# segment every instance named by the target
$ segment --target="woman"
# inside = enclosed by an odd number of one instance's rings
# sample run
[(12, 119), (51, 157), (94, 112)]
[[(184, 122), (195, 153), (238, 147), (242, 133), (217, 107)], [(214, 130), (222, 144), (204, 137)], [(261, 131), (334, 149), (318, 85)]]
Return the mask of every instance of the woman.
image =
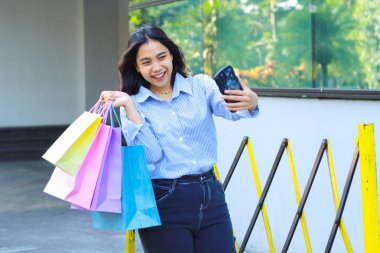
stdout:
[[(226, 91), (226, 95), (221, 94), (214, 80), (205, 75), (189, 77), (182, 51), (160, 28), (152, 26), (142, 26), (130, 37), (127, 48), (119, 65), (121, 77), (121, 91), (102, 91), (100, 98), (101, 102), (112, 101), (116, 107), (121, 106), (122, 129), (129, 145), (143, 145), (145, 150), (162, 226), (138, 230), (145, 252), (150, 253), (212, 253), (235, 252), (231, 222), (222, 186), (213, 173), (212, 169), (217, 160), (217, 145), (215, 127), (212, 115), (220, 116), (230, 120), (255, 117), (258, 113), (258, 96), (242, 82), (243, 90)], [(231, 100), (235, 103), (226, 103), (225, 100)]]

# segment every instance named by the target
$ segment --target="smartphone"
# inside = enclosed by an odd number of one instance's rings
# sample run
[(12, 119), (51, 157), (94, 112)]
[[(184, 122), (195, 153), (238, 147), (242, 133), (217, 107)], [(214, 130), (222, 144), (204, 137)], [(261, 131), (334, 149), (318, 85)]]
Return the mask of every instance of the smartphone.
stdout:
[[(234, 72), (233, 68), (230, 66), (226, 66), (221, 69), (214, 75), (214, 79), (218, 86), (221, 93), (225, 95), (224, 91), (227, 90), (242, 90), (242, 87)], [(229, 103), (233, 102), (237, 102), (235, 101), (227, 101), (227, 100), (225, 101)]]

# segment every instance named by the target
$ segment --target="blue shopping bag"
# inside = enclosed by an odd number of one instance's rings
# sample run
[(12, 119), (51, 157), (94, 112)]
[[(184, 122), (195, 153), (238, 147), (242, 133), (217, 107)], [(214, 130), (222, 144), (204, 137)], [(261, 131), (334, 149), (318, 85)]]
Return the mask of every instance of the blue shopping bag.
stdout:
[(93, 228), (104, 229), (119, 230), (123, 231), (143, 228), (161, 225), (161, 223), (157, 207), (146, 160), (145, 152), (143, 146), (122, 146), (122, 194), (121, 198), (122, 212), (121, 214), (101, 212), (92, 212)]

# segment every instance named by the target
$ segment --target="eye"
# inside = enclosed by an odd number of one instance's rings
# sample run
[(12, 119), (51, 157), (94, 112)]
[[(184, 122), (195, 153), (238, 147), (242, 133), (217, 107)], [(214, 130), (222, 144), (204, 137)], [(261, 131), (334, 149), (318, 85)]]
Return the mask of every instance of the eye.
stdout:
[(161, 55), (160, 57), (159, 55), (159, 60), (162, 60), (166, 58), (166, 55)]
[(149, 65), (150, 61), (142, 61), (141, 64), (145, 66)]

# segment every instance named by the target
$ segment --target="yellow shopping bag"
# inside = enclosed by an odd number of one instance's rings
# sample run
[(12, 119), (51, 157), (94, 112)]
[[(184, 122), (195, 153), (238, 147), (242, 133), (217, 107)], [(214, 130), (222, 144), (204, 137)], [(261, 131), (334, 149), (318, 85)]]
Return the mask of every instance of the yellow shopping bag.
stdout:
[(53, 144), (42, 157), (46, 160), (65, 171), (71, 175), (75, 175), (77, 171), (84, 159), (88, 151), (97, 131), (102, 119), (101, 115), (91, 112), (85, 112), (75, 120)]

